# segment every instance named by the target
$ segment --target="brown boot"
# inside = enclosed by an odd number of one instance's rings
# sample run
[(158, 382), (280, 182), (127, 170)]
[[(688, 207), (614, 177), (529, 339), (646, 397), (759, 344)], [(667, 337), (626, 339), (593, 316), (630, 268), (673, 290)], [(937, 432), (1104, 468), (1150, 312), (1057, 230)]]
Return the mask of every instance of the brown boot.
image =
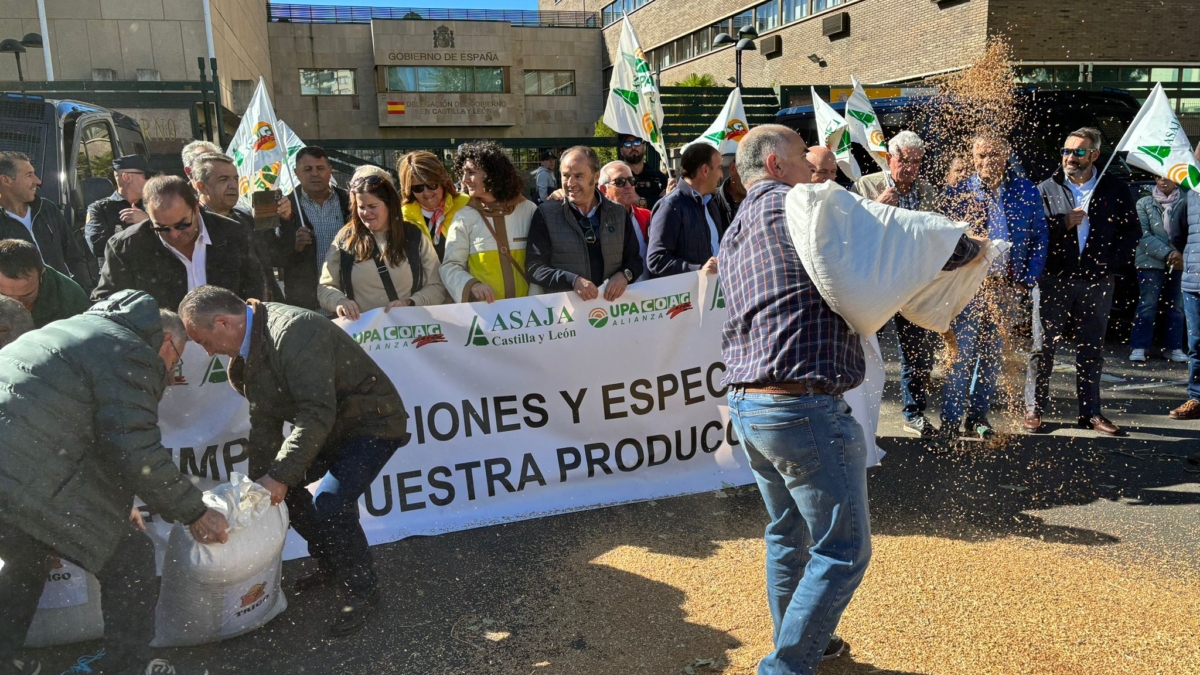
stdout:
[(1169, 413), (1170, 419), (1183, 420), (1191, 420), (1200, 419), (1200, 401), (1194, 400), (1189, 400)]

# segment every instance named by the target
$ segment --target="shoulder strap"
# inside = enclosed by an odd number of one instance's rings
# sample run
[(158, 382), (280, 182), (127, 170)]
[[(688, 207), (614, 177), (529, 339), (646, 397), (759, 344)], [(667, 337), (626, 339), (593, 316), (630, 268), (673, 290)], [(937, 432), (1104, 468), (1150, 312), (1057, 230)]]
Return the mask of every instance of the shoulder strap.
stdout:
[(355, 262), (353, 254), (346, 250), (339, 247), (340, 263), (340, 268), (339, 273), (342, 291), (350, 301), (354, 301), (354, 294), (352, 280), (352, 269)]
[(480, 216), (485, 225), (496, 242), (498, 251), (502, 255), (510, 262), (514, 270), (528, 283), (528, 278), (523, 267), (515, 258), (511, 253), (509, 243), (506, 238), (502, 243), (496, 230), (486, 214), (480, 211)]
[(378, 247), (373, 243), (373, 260), (389, 301), (394, 302), (398, 300), (398, 294), (391, 278), (385, 261), (380, 254)]
[(412, 276), (412, 283), (410, 295), (420, 290), (424, 286), (423, 267), (421, 257), (421, 248), (423, 233), (413, 224), (405, 221), (406, 255)]

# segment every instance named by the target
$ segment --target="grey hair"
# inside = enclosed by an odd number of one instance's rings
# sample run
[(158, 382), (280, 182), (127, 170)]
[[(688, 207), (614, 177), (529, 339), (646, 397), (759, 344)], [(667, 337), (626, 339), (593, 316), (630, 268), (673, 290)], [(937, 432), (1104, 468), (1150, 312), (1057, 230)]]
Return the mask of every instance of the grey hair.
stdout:
[(15, 151), (9, 151), (7, 152), (0, 152), (0, 174), (11, 179), (16, 179), (17, 169), (19, 162), (30, 162), (29, 158), (26, 154)]
[(922, 139), (915, 133), (909, 130), (904, 130), (897, 133), (887, 144), (888, 153), (894, 156), (898, 156), (903, 150), (915, 150), (924, 151), (925, 145)]
[(181, 153), (182, 162), (184, 167), (188, 167), (189, 171), (192, 163), (198, 156), (205, 154), (222, 153), (221, 148), (211, 142), (200, 140), (196, 140), (185, 145)]
[(174, 344), (178, 352), (182, 352), (188, 340), (188, 337), (183, 323), (179, 315), (169, 310), (164, 309), (160, 309), (159, 313), (161, 326), (165, 336), (170, 338)]
[(0, 348), (14, 341), (21, 335), (34, 329), (34, 323), (30, 312), (17, 301), (6, 296), (0, 296)]
[(198, 181), (202, 183), (207, 183), (212, 176), (214, 164), (223, 163), (234, 166), (235, 162), (233, 158), (220, 152), (216, 153), (206, 153), (195, 157), (190, 165), (190, 176), (193, 181)]
[(246, 310), (246, 305), (237, 295), (227, 289), (211, 285), (203, 285), (192, 290), (184, 297), (179, 306), (179, 315), (187, 322), (205, 330), (212, 328), (215, 317), (222, 316), (245, 314)]
[(1102, 134), (1099, 129), (1091, 127), (1083, 127), (1068, 134), (1068, 138), (1079, 138), (1088, 141), (1092, 150), (1100, 151), (1102, 144)]
[(608, 184), (612, 181), (611, 170), (619, 166), (624, 166), (632, 171), (628, 164), (624, 161), (616, 160), (605, 164), (600, 170), (599, 186), (603, 186)]
[(769, 124), (757, 126), (750, 131), (741, 139), (736, 156), (736, 162), (743, 185), (748, 187), (761, 180), (769, 178), (766, 163), (769, 156), (773, 154), (777, 156), (786, 157), (788, 145), (798, 137), (795, 131), (783, 125)]

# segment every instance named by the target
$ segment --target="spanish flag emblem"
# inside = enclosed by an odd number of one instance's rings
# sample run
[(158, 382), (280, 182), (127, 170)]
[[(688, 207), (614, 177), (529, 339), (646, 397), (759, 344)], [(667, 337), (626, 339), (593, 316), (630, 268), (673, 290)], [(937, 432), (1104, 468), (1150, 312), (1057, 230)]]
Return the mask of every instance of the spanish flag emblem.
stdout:
[(406, 111), (405, 103), (401, 102), (393, 102), (389, 101), (387, 104), (387, 114), (390, 115), (398, 114), (403, 115)]

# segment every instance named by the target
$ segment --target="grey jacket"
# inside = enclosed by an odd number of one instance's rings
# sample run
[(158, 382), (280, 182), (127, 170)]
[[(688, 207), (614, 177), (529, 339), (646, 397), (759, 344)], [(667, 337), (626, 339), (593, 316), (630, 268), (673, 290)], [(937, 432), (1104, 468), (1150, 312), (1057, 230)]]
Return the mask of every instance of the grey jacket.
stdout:
[(166, 370), (158, 352), (163, 340), (157, 303), (143, 291), (121, 291), (82, 314), (30, 331), (0, 351), (0, 493), (0, 522), (20, 530), (92, 572), (100, 571), (130, 527), (128, 522), (135, 495), (167, 519), (191, 524), (205, 513), (200, 491), (180, 473), (162, 442), (158, 421), (158, 406), (166, 384)]
[(1141, 227), (1142, 235), (1137, 247), (1135, 265), (1137, 269), (1165, 269), (1165, 261), (1169, 254), (1176, 250), (1172, 244), (1165, 223), (1169, 221), (1175, 210), (1183, 206), (1186, 195), (1182, 195), (1166, 212), (1151, 196), (1144, 197), (1137, 202), (1136, 208)]
[[(885, 174), (881, 171), (863, 177), (853, 185), (853, 191), (866, 199), (875, 200), (889, 187)], [(914, 189), (918, 192), (920, 203), (920, 210), (928, 212), (939, 212), (941, 208), (941, 199), (937, 190), (925, 180), (917, 179), (914, 184)]]
[(600, 196), (596, 216), (599, 220), (598, 231), (603, 269), (595, 269), (581, 225), (574, 209), (567, 200), (559, 202), (553, 200), (540, 205), (531, 222), (526, 252), (529, 281), (549, 291), (567, 291), (572, 289), (576, 279), (581, 276), (598, 285), (626, 269), (634, 280), (643, 272), (640, 252), (628, 213), (621, 205)]

